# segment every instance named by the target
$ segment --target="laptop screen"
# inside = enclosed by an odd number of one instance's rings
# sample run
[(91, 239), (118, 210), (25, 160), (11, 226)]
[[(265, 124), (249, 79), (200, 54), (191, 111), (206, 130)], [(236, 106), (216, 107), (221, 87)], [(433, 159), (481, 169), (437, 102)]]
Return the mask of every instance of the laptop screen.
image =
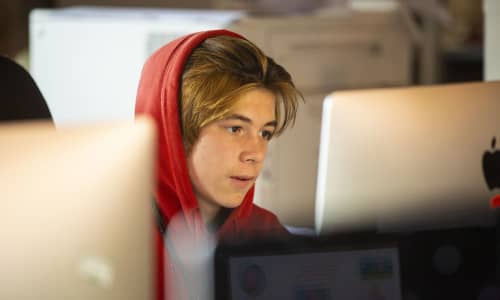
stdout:
[(295, 299), (299, 300), (314, 299), (401, 299), (401, 276), (399, 247), (394, 243), (363, 245), (356, 243), (351, 242), (341, 244), (319, 245), (304, 247), (291, 244), (275, 248), (271, 246), (250, 246), (243, 251), (234, 249), (217, 252), (216, 267), (219, 271), (216, 277), (217, 289), (216, 299)]

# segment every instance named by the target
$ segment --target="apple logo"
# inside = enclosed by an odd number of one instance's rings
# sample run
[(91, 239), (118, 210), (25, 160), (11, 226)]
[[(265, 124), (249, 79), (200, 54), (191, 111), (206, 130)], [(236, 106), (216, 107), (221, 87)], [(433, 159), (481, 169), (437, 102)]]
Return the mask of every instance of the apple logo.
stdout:
[(500, 150), (495, 150), (496, 142), (496, 137), (493, 137), (491, 144), (492, 151), (486, 151), (483, 155), (482, 162), (483, 172), (488, 188), (491, 190), (495, 188), (500, 188)]

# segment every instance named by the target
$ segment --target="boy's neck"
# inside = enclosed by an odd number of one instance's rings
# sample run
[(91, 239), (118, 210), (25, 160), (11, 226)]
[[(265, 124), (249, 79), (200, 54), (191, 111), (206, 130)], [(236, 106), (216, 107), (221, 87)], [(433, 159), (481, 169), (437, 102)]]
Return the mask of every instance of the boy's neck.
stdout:
[(221, 208), (220, 206), (210, 203), (207, 201), (200, 201), (198, 198), (198, 203), (200, 212), (203, 222), (207, 225), (211, 223), (216, 217), (218, 213)]

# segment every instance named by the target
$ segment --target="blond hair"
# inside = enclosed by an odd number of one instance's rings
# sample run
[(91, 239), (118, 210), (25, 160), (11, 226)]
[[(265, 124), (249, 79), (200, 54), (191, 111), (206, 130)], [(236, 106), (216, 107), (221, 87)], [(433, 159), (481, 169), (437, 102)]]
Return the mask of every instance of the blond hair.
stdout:
[(214, 121), (221, 120), (228, 116), (239, 99), (243, 94), (255, 88), (264, 88), (272, 92), (276, 97), (276, 119), (278, 123), (275, 134), (280, 135), (289, 125), (294, 123), (298, 106), (298, 100), (303, 97), (293, 84), (290, 74), (281, 66), (268, 57), (256, 46), (248, 40), (221, 35), (207, 39), (193, 51), (185, 66), (182, 77), (180, 108), (181, 129), (184, 143), (188, 149), (194, 144), (202, 127)]

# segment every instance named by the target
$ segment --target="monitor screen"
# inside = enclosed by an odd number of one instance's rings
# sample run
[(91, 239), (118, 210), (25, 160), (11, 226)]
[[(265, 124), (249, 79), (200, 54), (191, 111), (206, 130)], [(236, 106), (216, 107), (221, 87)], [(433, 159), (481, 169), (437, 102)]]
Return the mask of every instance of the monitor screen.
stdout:
[(396, 300), (401, 299), (401, 294), (399, 260), (399, 253), (397, 247), (391, 248), (364, 249), (357, 249), (317, 252), (305, 252), (292, 254), (262, 255), (234, 257), (229, 260), (230, 276), (230, 299), (316, 299), (320, 300), (333, 299), (379, 299)]

